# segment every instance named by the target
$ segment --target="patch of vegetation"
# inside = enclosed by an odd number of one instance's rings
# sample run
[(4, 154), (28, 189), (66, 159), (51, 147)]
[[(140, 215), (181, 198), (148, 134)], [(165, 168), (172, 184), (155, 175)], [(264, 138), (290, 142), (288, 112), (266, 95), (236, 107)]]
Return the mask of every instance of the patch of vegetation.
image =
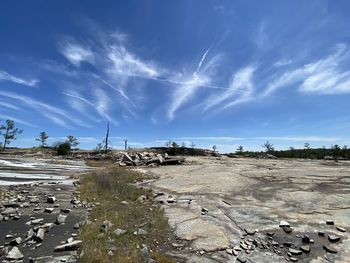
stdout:
[(59, 143), (56, 147), (57, 154), (60, 155), (68, 155), (70, 153), (71, 149), (71, 144), (68, 142), (62, 142), (64, 143)]
[[(270, 150), (268, 153), (273, 155), (279, 158), (293, 158), (314, 159), (323, 159), (328, 156), (334, 158), (335, 160), (340, 159), (350, 159), (350, 149), (346, 148), (341, 148), (336, 145), (330, 148), (317, 148), (297, 149), (291, 148), (287, 150)], [(236, 155), (255, 157), (261, 156), (265, 152), (251, 151), (236, 151)]]
[[(131, 184), (143, 179), (145, 177), (138, 173), (112, 165), (107, 165), (95, 173), (81, 176), (81, 184), (79, 188), (82, 201), (95, 202), (101, 203), (93, 209), (90, 220), (93, 222), (83, 226), (80, 233), (80, 237), (83, 242), (81, 262), (143, 262), (144, 258), (140, 255), (140, 248), (144, 243), (150, 252), (150, 257), (162, 263), (173, 263), (174, 261), (162, 253), (163, 249), (167, 248), (170, 241), (171, 233), (167, 222), (159, 205), (155, 205), (152, 199), (153, 195), (151, 190), (141, 189)], [(104, 220), (108, 220), (114, 225), (110, 228), (101, 232), (100, 226)], [(147, 231), (147, 235), (142, 236), (133, 234), (140, 227)], [(118, 228), (128, 231), (124, 234), (117, 237), (112, 232)], [(141, 202), (137, 200), (142, 195), (146, 196), (147, 200)], [(112, 256), (109, 252), (111, 247), (115, 248)], [(98, 162), (90, 163), (95, 166)], [(125, 200), (128, 204), (120, 203)]]

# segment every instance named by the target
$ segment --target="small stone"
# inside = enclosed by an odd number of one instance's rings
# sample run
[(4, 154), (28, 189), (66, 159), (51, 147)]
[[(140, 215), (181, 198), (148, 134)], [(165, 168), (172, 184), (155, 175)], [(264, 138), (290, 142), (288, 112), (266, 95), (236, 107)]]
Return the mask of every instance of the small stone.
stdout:
[(40, 219), (35, 219), (30, 221), (29, 224), (32, 225), (37, 225), (43, 223), (44, 219), (45, 218), (38, 218)]
[(72, 251), (76, 250), (81, 246), (79, 245), (83, 242), (81, 240), (77, 240), (70, 243), (67, 243), (62, 245), (56, 246), (54, 249), (55, 252), (66, 251)]
[(11, 240), (9, 244), (12, 246), (16, 246), (22, 243), (22, 241), (21, 237), (18, 237), (16, 238), (12, 240)]
[(239, 245), (235, 245), (233, 249), (236, 251), (242, 251), (242, 249)]
[(241, 257), (237, 257), (238, 262), (242, 263), (246, 263), (247, 262), (246, 258)]
[(41, 242), (45, 239), (44, 238), (45, 230), (43, 228), (39, 228), (35, 237), (36, 241)]
[(56, 198), (54, 196), (50, 196), (52, 197), (47, 197), (47, 203), (53, 204), (54, 202), (55, 204)]
[(292, 257), (288, 258), (293, 262), (297, 262), (298, 260), (298, 258)]
[(127, 230), (124, 230), (119, 228), (114, 231), (113, 232), (114, 235), (118, 237), (119, 236), (123, 235), (123, 234), (127, 233)]
[(333, 235), (329, 235), (328, 238), (330, 242), (336, 242), (340, 241), (340, 237)]
[(308, 245), (303, 245), (305, 246), (301, 246), (300, 249), (301, 251), (305, 253), (309, 253), (310, 251), (310, 246)]
[(273, 232), (267, 232), (267, 234), (266, 232), (267, 236), (272, 237), (276, 234)]
[(67, 215), (63, 215), (62, 214), (58, 215), (58, 216), (56, 220), (56, 223), (59, 224), (63, 224), (65, 221), (67, 217)]
[(256, 232), (256, 230), (248, 229), (244, 228), (244, 231), (249, 235), (254, 235)]
[(282, 227), (282, 228), (286, 234), (287, 232), (288, 234), (292, 232), (292, 228), (290, 227), (284, 226), (286, 227)]
[(45, 208), (44, 212), (47, 213), (52, 213), (54, 210), (54, 208)]
[(326, 224), (329, 225), (334, 225), (334, 221), (332, 220), (326, 220)]
[(302, 251), (300, 250), (295, 249), (291, 248), (289, 248), (289, 252), (293, 255), (301, 255), (302, 253)]
[(302, 242), (306, 243), (310, 243), (310, 237), (307, 235), (303, 235), (302, 238)]
[(337, 250), (330, 246), (323, 245), (324, 250), (330, 253), (334, 253), (333, 254), (337, 253)]
[(11, 234), (7, 235), (6, 234), (5, 239), (7, 239), (13, 238), (13, 235), (9, 235)]
[(227, 253), (231, 255), (233, 255), (233, 249), (226, 249), (226, 253)]
[(281, 220), (283, 221), (280, 221), (279, 227), (290, 227), (290, 225), (287, 221)]
[(292, 246), (292, 242), (286, 241), (288, 242), (284, 242), (283, 245), (287, 247), (291, 247)]
[(274, 246), (279, 246), (279, 243), (275, 241), (273, 241), (270, 243)]
[(323, 231), (318, 231), (318, 235), (322, 237), (326, 236), (325, 235), (325, 232)]
[(337, 230), (341, 232), (346, 232), (346, 229), (341, 227), (337, 227)]
[(208, 209), (207, 209), (203, 207), (202, 207), (201, 211), (202, 215), (207, 214), (209, 212)]
[(66, 208), (62, 208), (61, 211), (63, 213), (70, 213), (71, 209)]
[(141, 228), (139, 228), (137, 232), (137, 235), (147, 235), (148, 233), (148, 232)]
[(148, 253), (148, 249), (147, 246), (143, 245), (144, 246), (140, 249), (140, 253), (143, 258), (146, 258), (147, 257), (149, 252)]
[(15, 247), (17, 246), (13, 247), (7, 255), (6, 258), (10, 260), (19, 260), (23, 258), (24, 257), (23, 255), (17, 247)]

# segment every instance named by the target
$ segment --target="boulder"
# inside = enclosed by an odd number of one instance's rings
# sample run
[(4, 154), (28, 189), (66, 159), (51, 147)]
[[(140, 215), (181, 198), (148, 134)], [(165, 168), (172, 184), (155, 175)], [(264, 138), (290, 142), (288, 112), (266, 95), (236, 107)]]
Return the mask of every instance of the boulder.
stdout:
[(12, 248), (6, 256), (7, 259), (12, 260), (19, 260), (24, 258), (24, 256), (19, 249), (16, 246)]

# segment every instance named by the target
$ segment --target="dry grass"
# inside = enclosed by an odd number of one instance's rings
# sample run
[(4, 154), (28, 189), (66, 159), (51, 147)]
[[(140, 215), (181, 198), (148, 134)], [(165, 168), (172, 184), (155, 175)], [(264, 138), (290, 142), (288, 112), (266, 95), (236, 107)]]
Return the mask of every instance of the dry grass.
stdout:
[[(101, 203), (93, 211), (90, 219), (94, 223), (84, 226), (81, 230), (80, 237), (83, 241), (81, 262), (144, 262), (139, 252), (139, 248), (143, 243), (147, 246), (153, 258), (161, 263), (173, 263), (175, 261), (163, 255), (161, 251), (167, 248), (169, 243), (169, 238), (171, 235), (167, 221), (164, 217), (160, 207), (152, 202), (152, 193), (150, 190), (140, 189), (132, 185), (133, 182), (143, 179), (142, 175), (119, 167), (103, 163), (104, 168), (95, 173), (82, 176), (80, 190), (82, 200)], [(110, 220), (114, 225), (102, 235), (100, 231), (100, 225), (105, 220)], [(113, 236), (113, 232), (117, 227), (129, 231), (125, 234), (118, 237)], [(137, 230), (140, 225), (149, 233), (144, 236), (134, 235), (133, 232)], [(135, 201), (141, 195), (145, 195), (150, 199), (143, 202)], [(113, 246), (114, 250), (114, 255), (109, 257), (108, 253)], [(121, 201), (127, 201), (129, 205), (121, 204)], [(98, 164), (93, 163), (94, 167)]]

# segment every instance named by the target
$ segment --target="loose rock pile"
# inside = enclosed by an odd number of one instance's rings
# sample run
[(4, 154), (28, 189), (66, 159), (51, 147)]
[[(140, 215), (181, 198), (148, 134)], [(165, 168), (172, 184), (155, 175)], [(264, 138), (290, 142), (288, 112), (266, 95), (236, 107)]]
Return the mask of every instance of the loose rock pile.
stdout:
[[(244, 229), (245, 233), (242, 237), (242, 239), (238, 244), (234, 245), (230, 248), (226, 249), (227, 254), (236, 256), (238, 262), (248, 262), (249, 254), (258, 249), (271, 251), (280, 256), (283, 256), (287, 262), (296, 262), (300, 260), (310, 260), (310, 258), (324, 255), (325, 260), (329, 260), (330, 254), (335, 254), (338, 252), (334, 244), (341, 241), (341, 237), (333, 233), (334, 230), (340, 233), (346, 232), (346, 228), (338, 227), (331, 229), (326, 233), (322, 231), (311, 233), (294, 233), (293, 229), (288, 222), (282, 220), (278, 226), (282, 229), (260, 233), (258, 232), (259, 235), (255, 235), (257, 231)], [(326, 225), (335, 225), (332, 220), (327, 220)]]
[[(40, 184), (33, 184), (29, 186), (13, 186), (6, 188), (6, 192), (3, 192), (0, 204), (0, 224), (4, 224), (4, 227), (0, 226), (5, 237), (5, 241), (0, 243), (0, 262), (40, 262), (76, 262), (77, 252), (81, 244), (81, 240), (76, 239), (77, 235), (74, 231), (84, 224), (89, 223), (85, 220), (74, 223), (75, 218), (79, 218), (79, 214), (84, 211), (86, 214), (99, 204), (80, 202), (80, 193), (75, 191), (69, 200), (69, 194), (64, 201), (55, 195), (56, 190), (58, 196), (65, 196), (71, 192), (60, 193), (61, 189), (54, 185), (45, 187)], [(38, 254), (35, 250), (40, 250), (41, 246), (45, 248), (51, 247), (50, 256), (30, 258), (29, 255)], [(75, 251), (75, 255), (71, 255), (72, 252), (65, 256), (55, 257), (53, 252), (61, 252), (64, 251)], [(59, 232), (59, 238), (53, 238)], [(41, 187), (47, 191), (40, 191)], [(52, 240), (58, 243), (51, 244)], [(70, 225), (66, 225), (68, 219)], [(52, 229), (56, 230), (52, 234)], [(61, 240), (66, 236), (66, 240)], [(58, 228), (62, 229), (57, 232)], [(71, 214), (73, 210), (74, 215)]]
[(164, 155), (158, 154), (152, 152), (148, 153), (149, 152), (145, 152), (141, 153), (127, 154), (126, 153), (121, 155), (118, 162), (120, 166), (148, 166), (169, 165), (177, 165), (182, 164), (185, 160), (185, 158), (179, 157), (170, 157), (165, 153)]

